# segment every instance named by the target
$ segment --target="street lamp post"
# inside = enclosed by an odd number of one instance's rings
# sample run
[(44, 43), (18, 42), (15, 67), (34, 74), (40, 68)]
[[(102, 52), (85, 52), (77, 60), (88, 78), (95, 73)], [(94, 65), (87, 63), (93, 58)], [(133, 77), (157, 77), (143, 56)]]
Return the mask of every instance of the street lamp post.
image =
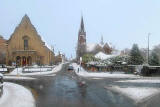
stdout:
[(148, 66), (149, 64), (149, 47), (150, 49), (149, 45), (150, 41), (149, 43), (149, 38), (151, 34), (152, 33), (148, 33), (148, 48), (147, 61)]

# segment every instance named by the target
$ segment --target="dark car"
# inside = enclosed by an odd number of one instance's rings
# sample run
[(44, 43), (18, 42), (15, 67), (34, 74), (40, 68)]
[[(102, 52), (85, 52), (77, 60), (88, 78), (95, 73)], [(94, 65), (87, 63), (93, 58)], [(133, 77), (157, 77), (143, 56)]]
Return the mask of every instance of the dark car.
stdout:
[(3, 91), (3, 74), (0, 74), (0, 97), (2, 95)]
[(71, 66), (68, 66), (68, 70), (71, 71), (69, 70), (74, 70), (73, 66), (69, 65)]

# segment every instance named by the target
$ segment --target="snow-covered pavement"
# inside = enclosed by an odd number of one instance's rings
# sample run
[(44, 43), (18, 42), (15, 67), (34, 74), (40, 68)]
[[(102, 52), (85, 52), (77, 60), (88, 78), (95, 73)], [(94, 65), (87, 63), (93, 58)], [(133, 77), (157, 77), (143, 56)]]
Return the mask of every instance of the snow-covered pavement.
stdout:
[[(72, 65), (74, 68), (76, 74), (83, 77), (94, 77), (105, 78), (103, 77), (112, 78), (136, 78), (140, 77), (132, 74), (117, 73), (112, 73), (112, 74), (109, 72), (104, 72), (106, 73), (102, 72), (101, 73), (95, 72), (88, 72), (86, 71), (81, 67), (75, 63), (72, 63)], [(78, 70), (79, 68), (79, 72)]]
[(130, 80), (123, 80), (115, 81), (114, 85), (111, 85), (107, 86), (109, 85), (104, 86), (104, 88), (120, 93), (132, 99), (137, 103), (141, 102), (150, 98), (154, 96), (155, 95), (160, 94), (160, 78), (158, 77), (159, 78), (155, 77), (157, 78), (151, 77), (143, 77), (145, 78)]
[(33, 107), (37, 106), (35, 105), (35, 101), (33, 96), (31, 92), (27, 89), (24, 87), (20, 85), (8, 82), (5, 82), (4, 85), (4, 89), (2, 97), (0, 99), (0, 107)]
[(11, 80), (35, 80), (37, 78), (29, 77), (17, 76), (4, 76), (4, 79)]
[(160, 77), (159, 79), (153, 78), (145, 78), (143, 79), (130, 80), (122, 80), (116, 82), (130, 83), (159, 83), (160, 85)]
[(160, 88), (155, 88), (151, 87), (153, 88), (149, 87), (130, 87), (132, 86), (128, 87), (124, 87), (124, 86), (122, 87), (114, 85), (110, 86), (106, 86), (103, 88), (109, 89), (109, 90), (117, 92), (122, 94), (132, 99), (137, 103), (142, 101), (145, 100), (146, 100), (159, 93), (160, 93)]

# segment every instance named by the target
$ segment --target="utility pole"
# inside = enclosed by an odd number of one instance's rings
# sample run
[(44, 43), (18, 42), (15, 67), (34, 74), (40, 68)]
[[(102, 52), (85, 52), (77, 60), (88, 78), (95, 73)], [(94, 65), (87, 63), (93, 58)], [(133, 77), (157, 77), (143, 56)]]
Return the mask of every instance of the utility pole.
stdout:
[(149, 38), (151, 34), (152, 33), (148, 33), (148, 52), (147, 63), (149, 66), (149, 47), (150, 49), (149, 44)]

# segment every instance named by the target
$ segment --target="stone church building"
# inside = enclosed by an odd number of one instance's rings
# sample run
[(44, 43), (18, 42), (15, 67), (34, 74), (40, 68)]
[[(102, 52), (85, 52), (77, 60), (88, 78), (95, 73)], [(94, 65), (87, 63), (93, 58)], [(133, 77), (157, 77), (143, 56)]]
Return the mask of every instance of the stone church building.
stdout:
[(86, 54), (89, 53), (87, 54), (92, 54), (94, 55), (98, 53), (98, 52), (102, 52), (106, 54), (112, 54), (113, 48), (111, 44), (105, 43), (103, 41), (103, 37), (101, 37), (101, 40), (99, 44), (97, 43), (87, 44), (86, 39), (86, 33), (84, 25), (83, 17), (82, 16), (81, 21), (80, 28), (78, 34), (78, 40), (77, 44), (76, 57), (77, 61), (79, 61), (80, 57), (81, 57)]
[(44, 64), (46, 65), (53, 64), (54, 58), (54, 54), (52, 50), (48, 48), (44, 41), (42, 40), (40, 36), (37, 32), (35, 28), (32, 24), (28, 16), (26, 14), (22, 19), (20, 23), (16, 28), (14, 32), (9, 39), (6, 44), (7, 44), (6, 60), (6, 64), (9, 65), (13, 65), (11, 64), (15, 63), (20, 66), (23, 66), (35, 64)]

